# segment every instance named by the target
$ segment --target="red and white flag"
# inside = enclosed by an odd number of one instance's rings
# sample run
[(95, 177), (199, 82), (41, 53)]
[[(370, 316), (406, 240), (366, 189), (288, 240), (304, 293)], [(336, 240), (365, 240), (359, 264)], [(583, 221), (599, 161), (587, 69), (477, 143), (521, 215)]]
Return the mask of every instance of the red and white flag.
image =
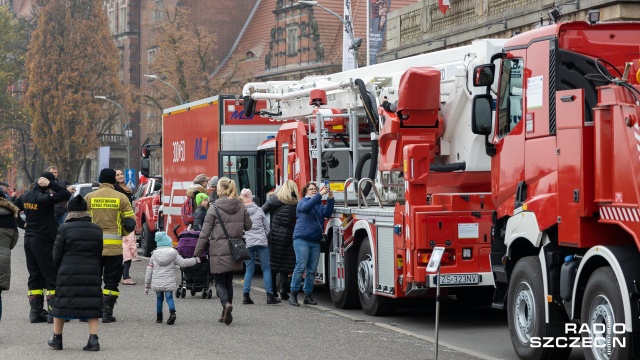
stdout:
[(446, 13), (448, 9), (450, 6), (450, 0), (438, 0), (438, 5), (441, 12), (446, 15)]

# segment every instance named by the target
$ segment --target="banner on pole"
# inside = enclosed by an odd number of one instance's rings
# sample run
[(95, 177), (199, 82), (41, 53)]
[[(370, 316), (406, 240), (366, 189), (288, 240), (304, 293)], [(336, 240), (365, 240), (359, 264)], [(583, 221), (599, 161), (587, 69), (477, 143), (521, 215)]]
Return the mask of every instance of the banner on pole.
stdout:
[(349, 35), (349, 30), (355, 36), (353, 29), (353, 24), (351, 16), (351, 0), (344, 0), (344, 17), (345, 23), (351, 28), (348, 30), (344, 28), (343, 39), (343, 63), (342, 71), (352, 70), (351, 69), (356, 69), (354, 57), (354, 53), (350, 51), (351, 43), (351, 39)]
[(390, 12), (391, 0), (369, 0), (369, 28), (368, 47), (369, 51), (368, 55), (369, 59), (368, 65), (372, 65), (377, 63), (377, 55), (380, 50), (386, 30), (387, 20), (387, 14)]
[(110, 148), (109, 146), (103, 146), (99, 147), (99, 154), (98, 158), (99, 164), (98, 172), (105, 168), (109, 168)]

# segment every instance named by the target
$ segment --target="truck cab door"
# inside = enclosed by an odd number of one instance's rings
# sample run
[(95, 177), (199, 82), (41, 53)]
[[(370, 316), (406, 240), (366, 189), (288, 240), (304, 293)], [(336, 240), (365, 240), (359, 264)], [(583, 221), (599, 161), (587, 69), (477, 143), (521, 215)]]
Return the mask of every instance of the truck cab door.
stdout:
[(262, 176), (264, 169), (259, 166), (258, 153), (254, 151), (221, 151), (219, 154), (219, 165), (220, 167), (218, 172), (220, 177), (227, 177), (235, 182), (238, 194), (244, 188), (250, 189), (254, 195), (254, 200), (258, 205), (262, 205), (264, 197), (264, 186)]
[[(522, 119), (522, 105), (524, 66), (524, 58), (511, 57), (503, 59), (500, 68), (500, 77), (496, 105), (496, 125), (494, 141), (496, 148), (496, 156), (492, 157), (492, 165), (493, 173), (492, 190), (496, 197), (496, 204), (501, 204), (516, 194), (519, 186), (524, 180), (524, 169), (525, 155), (524, 151), (525, 135)], [(514, 51), (510, 54), (518, 54), (519, 51)], [(506, 205), (515, 204), (509, 201)]]

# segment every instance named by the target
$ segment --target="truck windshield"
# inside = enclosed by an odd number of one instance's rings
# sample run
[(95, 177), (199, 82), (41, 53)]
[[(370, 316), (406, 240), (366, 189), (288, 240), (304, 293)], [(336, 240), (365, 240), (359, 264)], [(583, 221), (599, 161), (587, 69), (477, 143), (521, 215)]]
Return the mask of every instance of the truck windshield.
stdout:
[(499, 101), (498, 112), (498, 136), (501, 138), (509, 134), (520, 121), (522, 117), (523, 68), (524, 63), (522, 59), (503, 59), (502, 68), (500, 76)]

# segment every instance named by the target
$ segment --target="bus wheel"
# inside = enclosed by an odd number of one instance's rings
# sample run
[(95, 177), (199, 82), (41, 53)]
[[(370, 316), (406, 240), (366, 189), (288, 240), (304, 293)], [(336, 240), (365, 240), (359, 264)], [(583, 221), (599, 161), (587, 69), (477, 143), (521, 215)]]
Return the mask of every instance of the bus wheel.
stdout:
[(368, 239), (365, 238), (361, 244), (358, 256), (358, 285), (360, 302), (363, 310), (367, 315), (378, 316), (390, 315), (394, 310), (392, 302), (390, 299), (374, 294), (373, 290), (374, 284), (374, 267), (371, 248)]
[(590, 277), (587, 283), (581, 311), (581, 319), (583, 324), (588, 324), (590, 333), (583, 333), (583, 337), (590, 337), (594, 346), (583, 348), (585, 359), (605, 360), (614, 359), (629, 359), (633, 357), (630, 352), (631, 346), (624, 341), (630, 340), (625, 338), (627, 334), (617, 334), (613, 331), (618, 328), (615, 324), (625, 323), (625, 319), (619, 283), (611, 267), (603, 267), (596, 270)]

